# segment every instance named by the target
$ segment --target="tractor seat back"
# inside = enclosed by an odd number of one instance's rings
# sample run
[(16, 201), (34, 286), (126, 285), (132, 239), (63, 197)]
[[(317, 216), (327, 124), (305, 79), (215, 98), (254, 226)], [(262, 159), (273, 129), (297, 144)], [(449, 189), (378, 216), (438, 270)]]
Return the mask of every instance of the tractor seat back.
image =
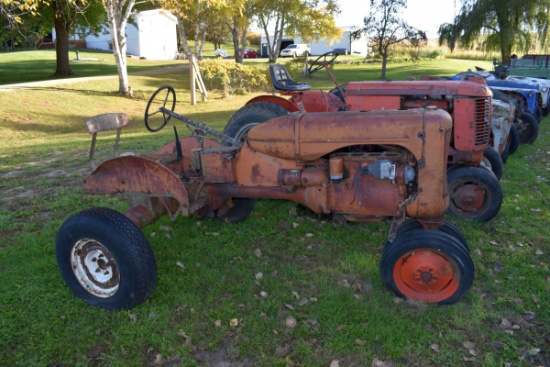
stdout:
[(275, 89), (282, 91), (290, 92), (303, 91), (311, 89), (310, 85), (306, 83), (300, 83), (293, 80), (284, 66), (280, 64), (273, 64), (269, 67), (273, 85)]
[(97, 138), (97, 133), (104, 131), (117, 129), (114, 150), (114, 156), (117, 157), (121, 131), (129, 122), (128, 116), (124, 113), (106, 113), (108, 114), (98, 115), (88, 119), (85, 123), (88, 133), (92, 134), (92, 140), (89, 155), (89, 161), (92, 168), (97, 167), (93, 159), (95, 151), (95, 147)]

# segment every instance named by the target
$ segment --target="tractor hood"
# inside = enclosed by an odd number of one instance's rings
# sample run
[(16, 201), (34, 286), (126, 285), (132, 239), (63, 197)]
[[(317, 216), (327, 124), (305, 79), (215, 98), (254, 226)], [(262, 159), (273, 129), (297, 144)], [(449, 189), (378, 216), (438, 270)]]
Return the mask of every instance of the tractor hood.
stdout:
[(342, 148), (360, 145), (395, 145), (405, 147), (418, 158), (423, 155), (423, 145), (419, 143), (419, 139), (429, 140), (434, 139), (432, 143), (444, 151), (447, 147), (439, 135), (449, 133), (452, 128), (452, 122), (451, 117), (446, 111), (433, 107), (424, 109), (400, 110), (379, 110), (366, 112), (354, 111), (343, 111), (339, 112), (291, 114), (274, 119), (254, 127), (248, 133), (247, 143), (253, 150), (282, 159), (293, 159), (304, 162), (313, 161)]
[(432, 96), (437, 98), (446, 95), (482, 97), (490, 97), (492, 94), (482, 78), (472, 80), (433, 80), (411, 81), (377, 81), (351, 82), (347, 84), (346, 95), (349, 96), (358, 95), (362, 96), (377, 95), (403, 95), (401, 96), (413, 95)]

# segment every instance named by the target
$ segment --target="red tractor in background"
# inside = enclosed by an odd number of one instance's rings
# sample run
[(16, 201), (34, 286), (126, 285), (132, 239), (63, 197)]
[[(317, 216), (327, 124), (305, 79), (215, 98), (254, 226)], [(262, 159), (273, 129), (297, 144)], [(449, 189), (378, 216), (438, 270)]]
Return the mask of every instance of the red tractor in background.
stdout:
[[(350, 82), (344, 86), (340, 86), (327, 66), (335, 60), (338, 54), (330, 52), (319, 57), (311, 63), (307, 71), (310, 75), (324, 67), (337, 87), (328, 92), (320, 90), (312, 90), (310, 85), (294, 81), (283, 65), (276, 64), (269, 66), (274, 87), (280, 95), (264, 95), (253, 98), (233, 115), (224, 129), (224, 133), (236, 139), (242, 139), (252, 127), (278, 116), (296, 112), (328, 112), (384, 110), (421, 108), (431, 106), (442, 109), (450, 113), (453, 119), (453, 131), (450, 143), (446, 148), (448, 156), (448, 172), (447, 177), (450, 194), (449, 213), (456, 216), (477, 221), (488, 221), (498, 213), (503, 199), (503, 193), (497, 178), (489, 168), (493, 167), (496, 172), (502, 172), (502, 160), (498, 153), (489, 146), (491, 130), (492, 93), (483, 80), (452, 81), (448, 80), (413, 81), (374, 81)], [(484, 159), (489, 164), (481, 164)]]

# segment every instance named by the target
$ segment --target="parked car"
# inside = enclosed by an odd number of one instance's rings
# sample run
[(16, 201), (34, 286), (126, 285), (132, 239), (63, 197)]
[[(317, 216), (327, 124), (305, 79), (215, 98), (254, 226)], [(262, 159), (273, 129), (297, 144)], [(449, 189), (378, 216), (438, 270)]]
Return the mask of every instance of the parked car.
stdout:
[(311, 53), (310, 46), (307, 44), (292, 44), (280, 52), (280, 57), (295, 57), (308, 55)]
[(224, 50), (220, 48), (221, 49), (217, 49), (214, 51), (214, 55), (221, 58), (226, 58), (227, 56), (227, 52)]
[(349, 53), (348, 49), (344, 48), (334, 48), (333, 51), (334, 52), (338, 53), (338, 55), (348, 55)]
[[(258, 56), (258, 55), (257, 51), (250, 48), (246, 48), (244, 52), (244, 56), (243, 56), (245, 59), (250, 58), (257, 58)], [(240, 51), (240, 55), (242, 52), (243, 51)]]

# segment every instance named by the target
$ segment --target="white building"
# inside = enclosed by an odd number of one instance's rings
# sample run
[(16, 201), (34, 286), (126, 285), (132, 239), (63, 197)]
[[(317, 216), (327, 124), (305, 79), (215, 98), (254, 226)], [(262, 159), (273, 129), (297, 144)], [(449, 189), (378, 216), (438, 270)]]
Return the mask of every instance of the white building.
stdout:
[[(360, 33), (360, 37), (356, 39), (352, 39), (351, 35), (354, 30), (352, 27), (342, 28), (343, 33), (341, 38), (330, 44), (327, 39), (320, 39), (319, 41), (309, 42), (304, 41), (300, 36), (294, 37), (296, 38), (283, 37), (283, 41), (281, 46), (281, 50), (290, 44), (309, 43), (311, 51), (311, 55), (320, 55), (337, 49), (340, 52), (345, 51), (349, 54), (365, 56), (368, 54), (368, 48), (366, 36), (362, 33)], [(269, 53), (267, 45), (266, 37), (262, 35), (261, 42), (260, 56), (267, 57)]]
[[(176, 58), (177, 50), (177, 18), (169, 12), (162, 9), (156, 9), (133, 14), (132, 16), (134, 24), (128, 23), (126, 28), (127, 44), (127, 54), (132, 55), (151, 60), (171, 60)], [(105, 30), (98, 36), (90, 35), (85, 37), (86, 43), (86, 47), (91, 49), (112, 50), (110, 32), (107, 26)]]

